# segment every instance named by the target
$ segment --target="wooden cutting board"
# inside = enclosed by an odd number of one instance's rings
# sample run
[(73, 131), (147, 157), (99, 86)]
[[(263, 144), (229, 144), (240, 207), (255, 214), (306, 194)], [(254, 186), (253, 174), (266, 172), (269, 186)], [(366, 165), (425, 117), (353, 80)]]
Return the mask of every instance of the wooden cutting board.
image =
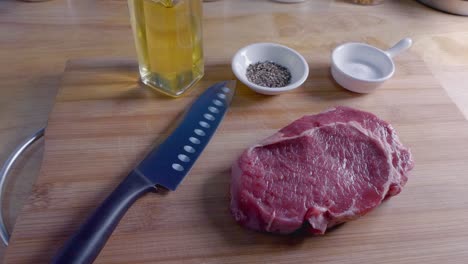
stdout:
[[(335, 84), (330, 77), (326, 55), (310, 62), (311, 75), (305, 84), (296, 91), (278, 96), (257, 95), (239, 83), (233, 104), (216, 134), (188, 176), (176, 192), (146, 195), (129, 210), (97, 259), (96, 263), (376, 263), (465, 263), (468, 255), (468, 124), (419, 58), (410, 54), (397, 60), (397, 75), (374, 94), (360, 95), (348, 92)], [(230, 166), (244, 149), (304, 115), (316, 113), (336, 105), (347, 105), (372, 112), (393, 124), (403, 142), (412, 149), (416, 164), (404, 191), (361, 219), (346, 224), (322, 237), (275, 236), (246, 230), (235, 223), (229, 212), (229, 198)], [(208, 63), (205, 77), (188, 96), (178, 99), (170, 99), (138, 85), (136, 62), (124, 60), (82, 60), (69, 62), (63, 77), (63, 83), (50, 118), (46, 135), (44, 160), (40, 175), (29, 200), (22, 210), (14, 230), (6, 258), (6, 263), (47, 263), (64, 241), (86, 217), (114, 188), (147, 152), (152, 144), (165, 136), (174, 120), (199, 93), (215, 82), (234, 78), (229, 65)]]

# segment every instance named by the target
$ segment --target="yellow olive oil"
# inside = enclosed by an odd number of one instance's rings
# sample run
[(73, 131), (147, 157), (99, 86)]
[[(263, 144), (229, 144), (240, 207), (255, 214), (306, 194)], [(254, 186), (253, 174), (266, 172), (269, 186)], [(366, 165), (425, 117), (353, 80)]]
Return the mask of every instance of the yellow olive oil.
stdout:
[(201, 79), (204, 73), (204, 67), (202, 41), (202, 0), (128, 0), (132, 26), (135, 37), (141, 79), (147, 85), (172, 96), (179, 96)]

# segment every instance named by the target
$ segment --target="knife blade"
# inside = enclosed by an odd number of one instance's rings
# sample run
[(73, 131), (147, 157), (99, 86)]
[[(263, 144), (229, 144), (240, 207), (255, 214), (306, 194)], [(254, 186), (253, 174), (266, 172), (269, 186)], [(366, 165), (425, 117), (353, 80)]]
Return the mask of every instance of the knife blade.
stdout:
[(122, 217), (131, 205), (144, 194), (161, 187), (174, 191), (179, 186), (211, 139), (222, 120), (234, 96), (236, 81), (224, 81), (213, 85), (200, 95), (187, 110), (183, 116), (177, 128), (157, 147), (152, 150), (128, 175), (95, 211), (65, 243), (55, 256), (51, 263), (92, 263), (98, 255)]
[(184, 120), (160, 146), (149, 154), (134, 170), (150, 179), (154, 183), (174, 191), (186, 175), (210, 140), (224, 116), (229, 104), (233, 97), (233, 91), (235, 85), (235, 81), (217, 83), (206, 91), (190, 108), (184, 116)]

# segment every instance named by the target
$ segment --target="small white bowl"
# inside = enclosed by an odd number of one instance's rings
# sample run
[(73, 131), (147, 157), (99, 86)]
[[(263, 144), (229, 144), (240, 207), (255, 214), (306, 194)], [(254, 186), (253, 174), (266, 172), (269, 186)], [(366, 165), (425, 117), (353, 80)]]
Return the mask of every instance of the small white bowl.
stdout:
[(395, 71), (395, 66), (392, 58), (407, 49), (413, 44), (411, 38), (405, 38), (388, 50), (384, 51), (364, 43), (348, 43), (341, 45), (334, 49), (332, 56), (331, 73), (336, 82), (343, 87), (351, 91), (359, 93), (368, 93), (373, 91), (386, 81), (392, 77)]
[[(285, 46), (273, 43), (257, 43), (245, 47), (239, 50), (232, 59), (232, 69), (237, 78), (248, 87), (258, 93), (269, 95), (277, 95), (297, 88), (304, 83), (308, 76), (309, 72), (309, 67), (304, 57), (294, 50)], [(246, 74), (248, 66), (254, 63), (268, 61), (274, 62), (288, 68), (291, 74), (291, 81), (289, 85), (282, 87), (268, 87), (260, 86), (249, 81)]]

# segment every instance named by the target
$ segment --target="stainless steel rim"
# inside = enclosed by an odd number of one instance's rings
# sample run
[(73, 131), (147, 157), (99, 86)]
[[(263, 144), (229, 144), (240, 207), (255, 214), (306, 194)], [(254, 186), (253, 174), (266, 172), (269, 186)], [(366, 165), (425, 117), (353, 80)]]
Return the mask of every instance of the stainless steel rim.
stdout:
[(447, 0), (443, 1), (435, 0), (416, 0), (428, 6), (441, 11), (452, 14), (464, 16), (468, 16), (468, 0)]
[(1, 170), (0, 171), (0, 234), (3, 244), (8, 247), (10, 236), (6, 228), (3, 213), (3, 207), (2, 209), (4, 188), (8, 174), (17, 160), (20, 155), (26, 150), (35, 142), (44, 136), (45, 128), (43, 128), (38, 131), (16, 148), (6, 161)]

